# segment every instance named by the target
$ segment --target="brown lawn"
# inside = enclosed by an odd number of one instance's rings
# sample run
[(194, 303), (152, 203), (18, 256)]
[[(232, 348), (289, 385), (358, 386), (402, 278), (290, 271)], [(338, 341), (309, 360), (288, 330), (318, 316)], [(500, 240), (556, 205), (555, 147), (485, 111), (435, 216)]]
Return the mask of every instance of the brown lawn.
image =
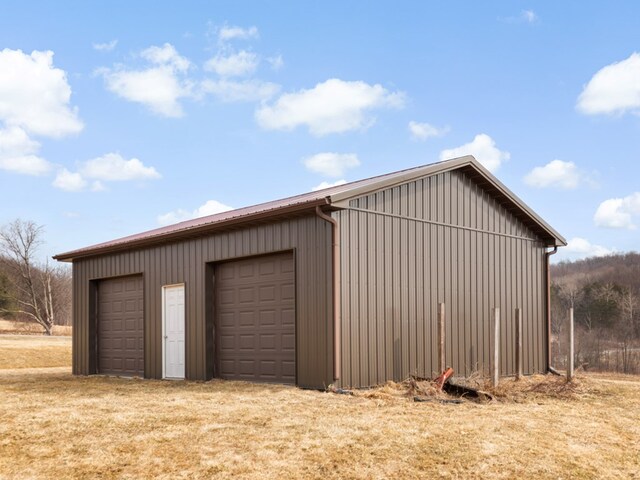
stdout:
[(0, 335), (0, 369), (33, 368), (56, 367), (70, 367), (71, 363), (71, 337), (64, 337), (60, 336), (48, 337), (41, 335)]
[[(0, 318), (0, 335), (8, 334), (35, 335), (42, 334), (44, 330), (39, 324), (32, 322), (9, 320)], [(56, 336), (71, 336), (72, 332), (72, 326), (66, 326), (54, 325), (52, 329), (52, 334)]]
[[(349, 396), (284, 387), (224, 381), (184, 382), (71, 376), (68, 368), (0, 370), (0, 478), (419, 478), (635, 478), (640, 473), (640, 379), (636, 377), (581, 377), (575, 385), (567, 387), (562, 379), (539, 377), (501, 387), (499, 400), (486, 404), (467, 402), (461, 405), (411, 402), (394, 386)], [(4, 355), (7, 343), (0, 336), (0, 355)]]

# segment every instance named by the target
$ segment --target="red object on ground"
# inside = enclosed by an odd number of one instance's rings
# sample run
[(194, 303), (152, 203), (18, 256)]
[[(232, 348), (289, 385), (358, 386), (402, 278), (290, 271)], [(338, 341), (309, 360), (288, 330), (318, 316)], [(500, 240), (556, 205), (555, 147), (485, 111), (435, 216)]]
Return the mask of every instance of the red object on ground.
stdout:
[(440, 390), (442, 390), (443, 386), (447, 381), (453, 374), (454, 372), (453, 368), (449, 367), (443, 372), (443, 373), (434, 380)]

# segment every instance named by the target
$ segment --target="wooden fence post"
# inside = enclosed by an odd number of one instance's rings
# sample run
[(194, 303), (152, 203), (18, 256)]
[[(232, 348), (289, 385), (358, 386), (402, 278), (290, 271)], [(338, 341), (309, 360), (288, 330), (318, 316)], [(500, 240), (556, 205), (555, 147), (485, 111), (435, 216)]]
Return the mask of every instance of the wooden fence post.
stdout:
[(515, 308), (516, 324), (516, 353), (515, 351), (516, 359), (516, 379), (520, 379), (523, 374), (522, 350), (523, 346), (522, 331), (522, 312), (521, 308)]
[(573, 307), (570, 307), (569, 312), (568, 344), (567, 365), (567, 379), (572, 380), (574, 376), (574, 311)]
[(444, 302), (438, 303), (438, 372), (439, 374), (443, 373), (446, 368), (445, 343), (445, 306)]
[(494, 341), (493, 362), (492, 383), (494, 387), (498, 385), (499, 381), (499, 377), (500, 345), (500, 311), (499, 307), (494, 307)]

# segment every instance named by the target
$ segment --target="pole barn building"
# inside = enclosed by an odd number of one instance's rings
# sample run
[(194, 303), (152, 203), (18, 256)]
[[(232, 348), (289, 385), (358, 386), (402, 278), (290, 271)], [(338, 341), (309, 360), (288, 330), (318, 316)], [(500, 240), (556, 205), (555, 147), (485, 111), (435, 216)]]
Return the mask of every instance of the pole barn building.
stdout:
[(202, 380), (214, 377), (246, 381), (286, 383), (319, 389), (326, 386), (365, 387), (413, 375), (430, 376), (438, 370), (438, 304), (445, 304), (445, 361), (460, 375), (489, 371), (492, 364), (492, 309), (500, 308), (500, 375), (514, 375), (516, 367), (515, 308), (522, 309), (522, 361), (525, 375), (546, 371), (549, 366), (548, 256), (567, 242), (472, 157), (467, 156), (167, 226), (54, 256), (55, 260), (73, 262), (73, 372), (80, 375), (95, 374)]

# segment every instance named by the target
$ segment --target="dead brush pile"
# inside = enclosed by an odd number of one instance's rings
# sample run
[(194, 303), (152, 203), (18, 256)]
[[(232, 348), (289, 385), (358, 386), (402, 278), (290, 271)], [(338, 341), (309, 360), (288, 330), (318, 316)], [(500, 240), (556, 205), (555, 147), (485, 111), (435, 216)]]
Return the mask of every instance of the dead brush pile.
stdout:
[(514, 378), (502, 378), (498, 386), (493, 388), (489, 379), (479, 374), (474, 374), (467, 378), (457, 378), (451, 383), (466, 387), (478, 392), (478, 396), (464, 394), (458, 395), (446, 386), (444, 390), (439, 389), (436, 383), (431, 380), (412, 376), (400, 382), (389, 381), (381, 385), (366, 389), (343, 390), (337, 389), (329, 389), (333, 392), (347, 394), (360, 398), (372, 399), (384, 402), (401, 401), (427, 401), (441, 403), (461, 403), (462, 400), (483, 403), (490, 401), (495, 401), (503, 403), (519, 403), (538, 402), (546, 400), (574, 401), (596, 396), (605, 396), (611, 393), (604, 387), (585, 376), (579, 376), (568, 382), (565, 376), (542, 375), (525, 376), (518, 380)]
[(464, 384), (473, 388), (488, 392), (498, 401), (508, 403), (518, 403), (535, 402), (543, 400), (558, 400), (573, 401), (596, 395), (602, 396), (607, 394), (601, 385), (598, 385), (586, 376), (577, 376), (569, 382), (564, 376), (548, 375), (539, 375), (525, 376), (519, 379), (511, 378), (502, 378), (498, 386), (494, 387), (486, 377), (478, 376), (472, 376), (464, 380)]
[(383, 401), (385, 402), (403, 400), (413, 401), (417, 397), (427, 400), (446, 403), (457, 398), (450, 395), (438, 388), (435, 382), (428, 379), (411, 376), (401, 382), (390, 381), (378, 386), (366, 389), (358, 389), (346, 391), (342, 390), (331, 390), (340, 393), (347, 393), (356, 397)]

